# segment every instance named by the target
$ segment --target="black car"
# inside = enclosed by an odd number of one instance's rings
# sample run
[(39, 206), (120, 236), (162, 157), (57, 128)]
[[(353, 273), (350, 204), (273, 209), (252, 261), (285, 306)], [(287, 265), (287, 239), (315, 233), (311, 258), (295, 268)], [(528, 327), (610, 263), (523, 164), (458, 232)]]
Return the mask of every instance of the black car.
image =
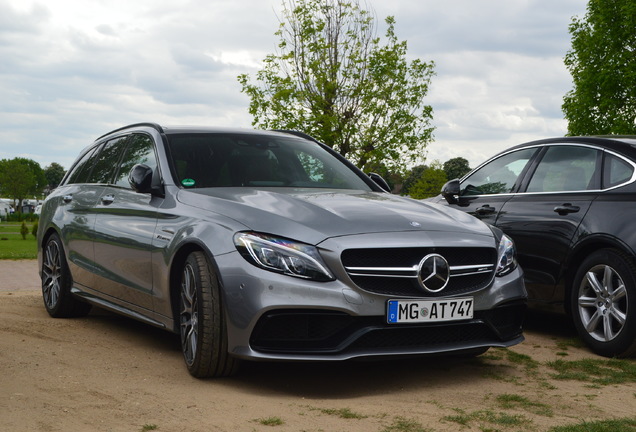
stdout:
[(571, 316), (580, 336), (593, 351), (604, 356), (630, 356), (636, 352), (636, 144), (636, 137), (607, 136), (603, 137), (570, 137), (541, 140), (519, 145), (496, 155), (459, 180), (453, 180), (444, 185), (439, 201), (446, 200), (449, 204), (501, 229), (515, 241), (531, 304), (564, 310)]

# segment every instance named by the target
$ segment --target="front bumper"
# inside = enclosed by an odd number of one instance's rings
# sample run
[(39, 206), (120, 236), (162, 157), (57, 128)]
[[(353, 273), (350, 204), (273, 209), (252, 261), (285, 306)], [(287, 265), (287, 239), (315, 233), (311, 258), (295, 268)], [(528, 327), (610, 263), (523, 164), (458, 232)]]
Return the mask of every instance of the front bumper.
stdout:
[(387, 324), (387, 301), (396, 297), (363, 291), (343, 274), (335, 281), (323, 283), (308, 281), (262, 270), (249, 264), (237, 252), (217, 257), (227, 316), (229, 351), (235, 357), (254, 360), (321, 361), (392, 356), (425, 355), (456, 352), (491, 347), (507, 347), (523, 342), (522, 328), (527, 296), (520, 267), (504, 277), (496, 277), (488, 287), (470, 294), (474, 299), (474, 317), (469, 320), (424, 324)]

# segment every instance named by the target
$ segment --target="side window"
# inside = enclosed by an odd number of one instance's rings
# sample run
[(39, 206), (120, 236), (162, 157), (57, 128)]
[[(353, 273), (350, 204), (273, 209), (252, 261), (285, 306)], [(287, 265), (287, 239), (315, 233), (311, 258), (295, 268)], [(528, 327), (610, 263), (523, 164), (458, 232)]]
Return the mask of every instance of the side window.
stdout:
[(608, 188), (622, 184), (630, 180), (634, 174), (634, 167), (626, 161), (618, 157), (606, 152), (604, 161), (603, 178), (603, 189)]
[(126, 143), (126, 137), (121, 137), (109, 141), (104, 145), (98, 156), (92, 171), (88, 179), (88, 183), (94, 183), (107, 184), (111, 182), (114, 174), (115, 168), (119, 162), (121, 155)]
[(91, 171), (91, 167), (92, 167), (95, 161), (94, 155), (98, 153), (99, 145), (86, 153), (74, 166), (69, 174), (66, 184), (82, 183), (86, 182)]
[(121, 187), (131, 188), (128, 180), (128, 176), (133, 167), (137, 164), (144, 164), (156, 171), (157, 165), (152, 139), (148, 136), (143, 134), (134, 134), (129, 139), (127, 148), (124, 156), (120, 162), (114, 184)]
[(552, 146), (548, 148), (538, 165), (527, 188), (527, 192), (547, 192), (570, 191), (580, 191), (594, 189), (596, 185), (594, 180), (597, 169), (598, 150), (586, 147), (564, 146)]
[(468, 177), (462, 182), (460, 195), (465, 196), (509, 193), (513, 191), (519, 176), (537, 150), (537, 148), (529, 148), (512, 152), (504, 155), (488, 163), (480, 168)]

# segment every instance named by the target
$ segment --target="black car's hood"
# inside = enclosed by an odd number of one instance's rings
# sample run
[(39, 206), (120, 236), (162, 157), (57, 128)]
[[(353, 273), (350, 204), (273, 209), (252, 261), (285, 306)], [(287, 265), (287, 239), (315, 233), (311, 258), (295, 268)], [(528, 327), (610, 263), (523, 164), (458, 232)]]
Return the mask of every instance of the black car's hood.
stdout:
[(430, 203), (417, 201), (385, 193), (344, 190), (278, 188), (264, 189), (237, 188), (182, 189), (177, 196), (182, 203), (229, 217), (255, 231), (279, 235), (312, 244), (316, 244), (331, 237), (370, 233), (402, 232), (407, 231), (449, 231), (460, 237), (462, 232), (492, 236), (490, 229), (479, 220), (462, 212)]

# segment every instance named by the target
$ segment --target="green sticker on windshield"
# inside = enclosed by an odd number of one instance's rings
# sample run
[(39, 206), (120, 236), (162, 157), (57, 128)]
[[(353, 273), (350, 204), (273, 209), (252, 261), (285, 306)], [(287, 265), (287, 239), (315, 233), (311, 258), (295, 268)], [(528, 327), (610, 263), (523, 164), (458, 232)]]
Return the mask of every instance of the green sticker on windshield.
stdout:
[(195, 185), (195, 180), (188, 178), (182, 180), (182, 185), (186, 187), (191, 187)]

